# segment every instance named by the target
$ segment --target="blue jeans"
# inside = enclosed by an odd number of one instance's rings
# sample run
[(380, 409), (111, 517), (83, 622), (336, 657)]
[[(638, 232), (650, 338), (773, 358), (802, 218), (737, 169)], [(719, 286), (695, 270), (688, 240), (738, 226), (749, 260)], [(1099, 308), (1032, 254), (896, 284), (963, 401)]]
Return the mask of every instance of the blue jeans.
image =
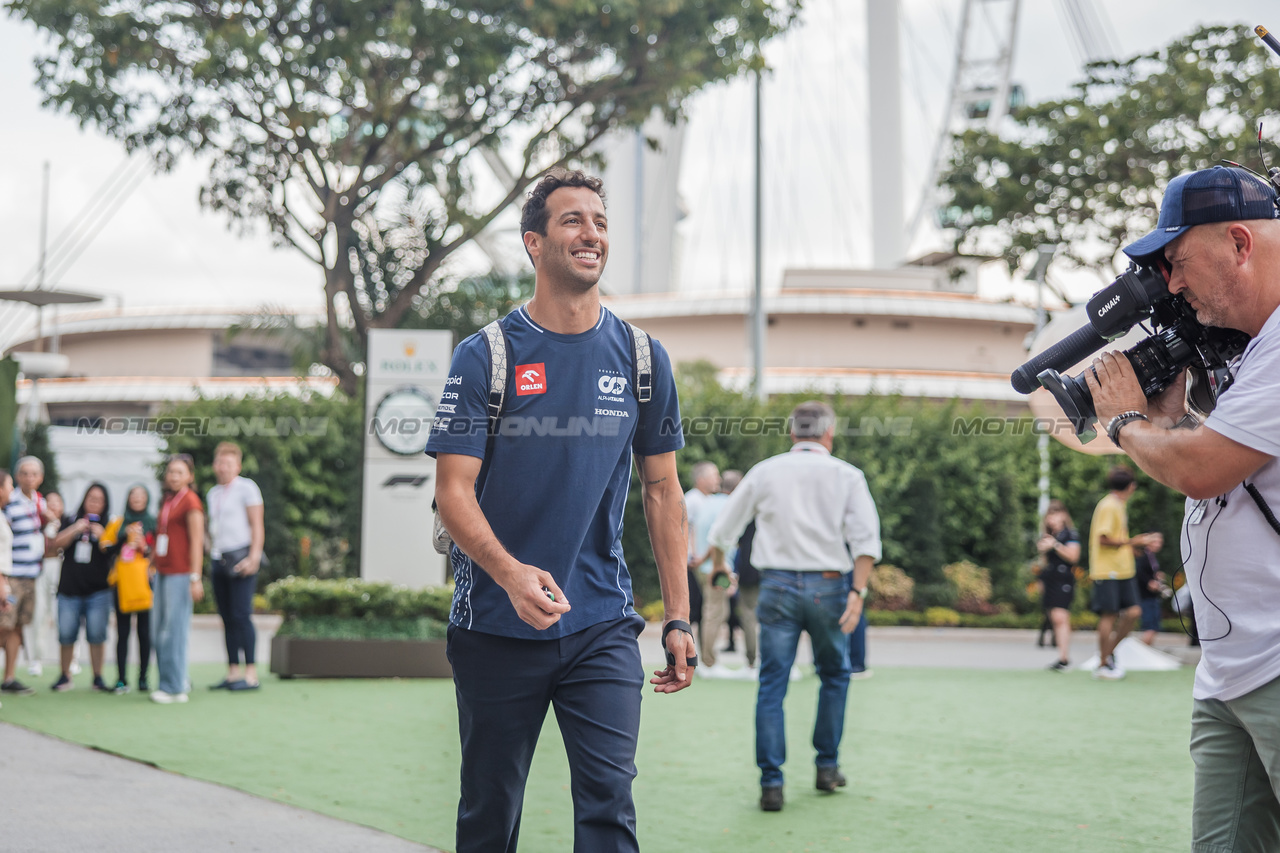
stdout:
[(173, 575), (158, 575), (151, 617), (152, 637), (159, 674), (158, 689), (170, 694), (186, 693), (188, 689), (187, 654), (192, 612), (192, 601), (190, 591), (190, 576), (186, 573)]
[(782, 766), (786, 759), (784, 701), (801, 631), (809, 633), (816, 669), (821, 682), (813, 739), (817, 767), (837, 767), (849, 681), (848, 638), (841, 632), (838, 622), (848, 603), (848, 577), (823, 578), (821, 572), (800, 572), (770, 569), (762, 571), (758, 615), (760, 627), (760, 654), (759, 689), (756, 712), (756, 751), (762, 786), (780, 786), (783, 782)]
[(645, 625), (637, 615), (594, 625), (572, 635), (552, 640), (515, 639), (450, 626), (447, 649), (454, 673), (462, 757), (461, 784), (456, 849), (461, 853), (515, 853), (526, 780), (548, 707), (554, 707), (568, 757), (574, 813), (574, 852), (583, 853), (639, 851), (632, 791), (644, 675), (636, 639)]
[(852, 673), (866, 672), (866, 641), (867, 619), (865, 604), (858, 625), (849, 636), (850, 669)]
[(106, 642), (109, 614), (112, 607), (113, 593), (109, 588), (86, 596), (73, 596), (59, 595), (57, 599), (57, 615), (59, 642), (61, 646), (73, 646), (80, 631), (81, 623), (85, 626), (86, 639), (90, 645), (100, 645)]

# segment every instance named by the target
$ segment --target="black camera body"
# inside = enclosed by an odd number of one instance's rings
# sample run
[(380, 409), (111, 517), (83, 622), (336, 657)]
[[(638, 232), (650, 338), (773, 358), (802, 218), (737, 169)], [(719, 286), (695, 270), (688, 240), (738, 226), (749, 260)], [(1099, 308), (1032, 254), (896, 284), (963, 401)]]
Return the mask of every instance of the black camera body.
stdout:
[(1205, 326), (1196, 318), (1195, 311), (1182, 296), (1169, 293), (1163, 273), (1154, 266), (1132, 264), (1129, 269), (1091, 298), (1086, 308), (1090, 324), (1022, 366), (1012, 377), (1015, 389), (1027, 394), (1028, 373), (1032, 373), (1039, 384), (1050, 391), (1082, 440), (1092, 439), (1096, 411), (1083, 372), (1074, 378), (1060, 374), (1060, 369), (1071, 366), (1106, 343), (1126, 334), (1134, 325), (1150, 322), (1150, 335), (1123, 353), (1132, 365), (1145, 397), (1150, 398), (1167, 388), (1186, 367), (1211, 373), (1226, 368), (1230, 361), (1244, 351), (1250, 339), (1246, 333), (1237, 330)]

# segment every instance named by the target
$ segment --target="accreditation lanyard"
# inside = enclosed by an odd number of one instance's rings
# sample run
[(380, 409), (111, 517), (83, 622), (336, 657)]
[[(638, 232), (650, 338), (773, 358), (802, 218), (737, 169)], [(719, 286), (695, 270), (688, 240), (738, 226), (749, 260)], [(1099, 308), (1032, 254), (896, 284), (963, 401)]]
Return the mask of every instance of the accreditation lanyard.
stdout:
[(168, 533), (168, 523), (172, 505), (179, 503), (190, 490), (185, 485), (177, 494), (162, 504), (158, 527), (158, 532), (155, 550), (157, 556), (167, 556), (169, 538)]

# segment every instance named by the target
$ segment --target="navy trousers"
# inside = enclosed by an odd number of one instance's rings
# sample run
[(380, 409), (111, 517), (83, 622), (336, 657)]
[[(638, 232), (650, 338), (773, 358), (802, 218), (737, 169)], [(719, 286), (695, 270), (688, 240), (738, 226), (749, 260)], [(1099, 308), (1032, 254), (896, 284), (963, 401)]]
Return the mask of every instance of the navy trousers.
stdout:
[(461, 786), (456, 839), (458, 853), (516, 851), (524, 790), (535, 747), (549, 706), (553, 705), (568, 755), (575, 825), (574, 846), (575, 853), (606, 853), (638, 850), (631, 786), (636, 773), (635, 758), (644, 675), (636, 640), (645, 623), (638, 615), (598, 624), (570, 636), (545, 641), (508, 638), (450, 626), (447, 652), (454, 671), (462, 755)]

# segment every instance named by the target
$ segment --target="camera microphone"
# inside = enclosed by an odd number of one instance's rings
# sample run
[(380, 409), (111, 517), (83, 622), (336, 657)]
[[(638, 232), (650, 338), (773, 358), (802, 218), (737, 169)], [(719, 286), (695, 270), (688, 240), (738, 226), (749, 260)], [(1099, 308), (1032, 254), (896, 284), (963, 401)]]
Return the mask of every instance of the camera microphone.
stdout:
[(1047, 369), (1063, 370), (1068, 368), (1100, 349), (1108, 343), (1108, 339), (1098, 334), (1091, 325), (1085, 325), (1023, 364), (1011, 376), (1012, 387), (1019, 393), (1028, 394), (1040, 387), (1039, 374)]
[(1270, 34), (1266, 27), (1259, 25), (1254, 28), (1255, 32), (1272, 51), (1280, 56), (1280, 43), (1274, 36)]

